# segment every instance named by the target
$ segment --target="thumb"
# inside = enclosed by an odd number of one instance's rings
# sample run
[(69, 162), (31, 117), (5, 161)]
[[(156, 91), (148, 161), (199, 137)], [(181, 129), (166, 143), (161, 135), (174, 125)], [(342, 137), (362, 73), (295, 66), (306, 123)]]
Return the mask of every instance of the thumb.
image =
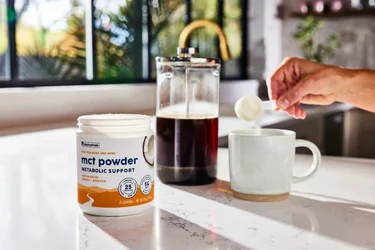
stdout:
[(294, 86), (286, 91), (281, 95), (277, 101), (277, 106), (284, 110), (292, 106), (300, 101), (305, 96), (309, 94), (313, 91), (314, 85), (310, 79), (304, 79), (306, 80), (302, 80)]

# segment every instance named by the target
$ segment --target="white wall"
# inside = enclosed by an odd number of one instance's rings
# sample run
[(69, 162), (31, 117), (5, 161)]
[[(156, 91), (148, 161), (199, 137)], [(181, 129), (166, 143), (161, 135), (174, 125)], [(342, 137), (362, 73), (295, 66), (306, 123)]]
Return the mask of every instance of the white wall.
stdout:
[(249, 0), (248, 20), (249, 24), (248, 54), (249, 58), (249, 66), (248, 73), (252, 78), (257, 79), (262, 79), (265, 66), (265, 60), (264, 37), (264, 5), (263, 1), (255, 0)]
[(264, 78), (266, 78), (278, 67), (281, 62), (283, 58), (282, 51), (282, 21), (277, 18), (277, 6), (282, 3), (281, 0), (264, 0), (265, 8), (264, 7), (265, 12), (264, 17), (264, 28), (265, 50), (266, 66), (264, 74)]
[(283, 57), (282, 52), (282, 24), (281, 20), (277, 18), (277, 6), (282, 2), (279, 0), (250, 0), (250, 14), (249, 23), (250, 31), (249, 29), (250, 37), (249, 41), (250, 65), (249, 73), (253, 79), (266, 79), (278, 66), (282, 60)]

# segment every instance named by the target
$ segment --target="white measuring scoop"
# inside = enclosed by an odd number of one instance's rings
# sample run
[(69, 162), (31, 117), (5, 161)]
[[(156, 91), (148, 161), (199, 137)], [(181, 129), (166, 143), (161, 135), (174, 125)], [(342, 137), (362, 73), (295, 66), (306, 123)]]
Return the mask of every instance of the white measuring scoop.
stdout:
[(262, 101), (258, 96), (254, 95), (249, 95), (241, 98), (236, 102), (235, 107), (235, 112), (238, 118), (244, 121), (250, 122), (250, 121), (258, 119), (265, 109), (266, 110), (274, 109), (277, 107), (276, 102), (277, 101)]

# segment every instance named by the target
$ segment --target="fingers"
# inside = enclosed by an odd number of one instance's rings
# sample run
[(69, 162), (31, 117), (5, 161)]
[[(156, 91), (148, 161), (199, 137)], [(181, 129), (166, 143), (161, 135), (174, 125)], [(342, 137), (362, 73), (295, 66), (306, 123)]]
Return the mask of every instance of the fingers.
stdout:
[(301, 108), (299, 104), (296, 104), (284, 110), (287, 114), (295, 118), (296, 119), (305, 119), (306, 117), (306, 112)]
[(286, 58), (275, 72), (267, 79), (268, 95), (271, 100), (276, 100), (287, 90), (291, 88), (298, 83), (301, 77), (300, 60), (302, 65), (307, 64), (303, 60), (296, 58)]
[(293, 63), (291, 62), (295, 59), (291, 58), (287, 58), (283, 60), (283, 61), (276, 71), (267, 79), (266, 83), (267, 83), (269, 99), (272, 100), (277, 100), (282, 93), (287, 90), (286, 77), (290, 74), (288, 74), (284, 71), (287, 71), (289, 67), (286, 65)]
[(268, 95), (270, 100), (277, 100), (282, 93), (286, 90), (286, 86), (284, 83), (282, 78), (279, 77), (281, 76), (275, 75), (268, 79), (267, 80)]
[(305, 110), (304, 110), (300, 107), (299, 106), (298, 112), (296, 114), (296, 118), (299, 119), (304, 119), (306, 118), (306, 114)]
[(297, 84), (282, 94), (277, 101), (277, 106), (284, 110), (292, 106), (301, 100), (305, 96), (311, 94), (313, 94), (317, 92), (317, 88), (319, 88), (319, 84), (317, 82), (320, 80), (315, 76), (311, 76), (313, 77), (306, 77), (303, 79)]
[(305, 76), (319, 71), (327, 67), (327, 65), (321, 64), (298, 58), (286, 57), (276, 71), (267, 79), (268, 94), (270, 100), (276, 100), (287, 90), (291, 88), (299, 82), (301, 78)]
[[(323, 84), (321, 80), (327, 78), (319, 72), (324, 70), (327, 66), (327, 65), (317, 63), (297, 58), (286, 58), (275, 72), (267, 80), (268, 93), (270, 100), (277, 100), (277, 104), (278, 108), (282, 109), (292, 116), (299, 119), (304, 119), (306, 116), (306, 112), (299, 106), (300, 100), (303, 103), (315, 102), (319, 101), (308, 95), (322, 94), (319, 91), (319, 86)], [(323, 96), (319, 102), (329, 102), (329, 100), (323, 100)], [(304, 96), (308, 96), (304, 100)]]

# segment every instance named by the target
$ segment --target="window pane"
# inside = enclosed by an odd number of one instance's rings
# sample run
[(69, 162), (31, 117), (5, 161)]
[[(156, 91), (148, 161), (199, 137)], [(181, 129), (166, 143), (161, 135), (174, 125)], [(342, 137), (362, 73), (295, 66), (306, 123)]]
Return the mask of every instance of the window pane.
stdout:
[(8, 39), (7, 38), (7, 18), (6, 5), (5, 0), (0, 0), (0, 79), (4, 79), (6, 75), (6, 55)]
[(70, 79), (85, 78), (85, 9), (83, 5), (83, 0), (16, 0), (15, 5), (19, 17), (16, 28), (17, 53), (18, 57), (19, 73), (19, 78), (23, 79), (38, 78), (59, 78)]
[(151, 77), (155, 78), (156, 75), (155, 70), (155, 62), (154, 58), (157, 56), (176, 56), (178, 44), (179, 36), (181, 32), (185, 26), (186, 12), (186, 6), (184, 0), (152, 0), (150, 2), (151, 24), (152, 28), (151, 35), (151, 62), (152, 68), (151, 73)]
[[(217, 34), (209, 28), (203, 27), (192, 32), (191, 36), (190, 43), (192, 47), (199, 47), (199, 54), (206, 57), (219, 57), (218, 51)], [(198, 0), (192, 0), (192, 11), (191, 16), (193, 21), (199, 19), (203, 19), (212, 21), (216, 23), (218, 20), (217, 14), (218, 4), (218, 0), (208, 0), (204, 1)]]
[(224, 70), (223, 75), (226, 77), (241, 77), (241, 67), (247, 67), (241, 64), (240, 58), (242, 53), (242, 41), (241, 22), (242, 14), (246, 14), (246, 10), (241, 10), (241, 0), (231, 0), (229, 1), (224, 1), (224, 19), (223, 21), (224, 31), (228, 41), (229, 48), (231, 55), (231, 60), (225, 62)]
[(96, 0), (95, 22), (97, 43), (97, 54), (98, 78), (103, 79), (127, 80), (147, 78), (148, 74), (147, 29), (147, 9), (142, 0)]

